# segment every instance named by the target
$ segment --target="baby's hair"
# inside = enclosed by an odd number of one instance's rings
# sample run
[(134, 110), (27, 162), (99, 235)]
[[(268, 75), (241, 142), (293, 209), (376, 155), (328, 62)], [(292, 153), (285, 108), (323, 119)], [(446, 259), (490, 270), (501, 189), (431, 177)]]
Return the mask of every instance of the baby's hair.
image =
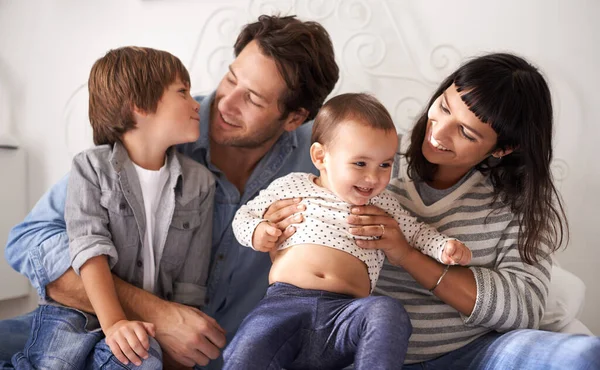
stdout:
[(382, 103), (378, 101), (375, 97), (365, 93), (346, 93), (334, 97), (327, 101), (319, 111), (315, 119), (312, 131), (311, 143), (317, 142), (323, 145), (329, 144), (333, 139), (335, 135), (336, 129), (342, 123), (346, 121), (352, 121), (374, 129), (388, 131), (395, 130), (395, 126), (389, 113)]
[(178, 58), (165, 51), (142, 47), (129, 46), (107, 51), (106, 55), (96, 61), (91, 70), (88, 83), (89, 97), (89, 117), (93, 132), (93, 137), (95, 145), (112, 144), (121, 139), (122, 134), (136, 127), (133, 115), (134, 106), (147, 113), (155, 113), (159, 102), (166, 88), (175, 82), (178, 78), (189, 87), (190, 81), (188, 71)]

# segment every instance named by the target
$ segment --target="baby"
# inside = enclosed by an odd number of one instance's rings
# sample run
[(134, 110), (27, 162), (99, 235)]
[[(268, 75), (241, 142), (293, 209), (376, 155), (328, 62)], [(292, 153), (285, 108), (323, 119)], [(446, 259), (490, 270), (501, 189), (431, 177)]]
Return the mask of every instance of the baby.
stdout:
[[(278, 179), (237, 212), (233, 225), (234, 232), (241, 244), (263, 252), (270, 252), (273, 262), (269, 277), (270, 285), (265, 297), (245, 319), (224, 354), (225, 369), (257, 369), (278, 368), (295, 369), (342, 368), (354, 362), (355, 369), (401, 369), (411, 332), (410, 318), (398, 300), (382, 296), (369, 296), (377, 281), (385, 256), (384, 251), (363, 249), (354, 244), (356, 237), (349, 233), (347, 220), (352, 206), (370, 204), (378, 206), (395, 218), (408, 243), (428, 255), (446, 264), (469, 264), (471, 256), (470, 250), (457, 240), (446, 237), (427, 225), (419, 222), (403, 209), (393, 194), (385, 189), (389, 181), (398, 143), (394, 124), (385, 107), (373, 97), (365, 94), (343, 94), (328, 101), (319, 112), (314, 122), (310, 155), (320, 175), (293, 173)], [(282, 231), (262, 218), (272, 202), (286, 198), (300, 198), (307, 209), (303, 212), (304, 222), (295, 226), (297, 231), (281, 244), (276, 243)], [(382, 225), (380, 238), (386, 231)]]

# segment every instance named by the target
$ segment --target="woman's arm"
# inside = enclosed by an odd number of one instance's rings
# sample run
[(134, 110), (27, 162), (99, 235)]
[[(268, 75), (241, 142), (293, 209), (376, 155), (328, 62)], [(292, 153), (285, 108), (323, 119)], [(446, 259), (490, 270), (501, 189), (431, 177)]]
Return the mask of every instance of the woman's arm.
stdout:
[[(466, 325), (483, 326), (496, 330), (505, 331), (520, 328), (537, 328), (542, 317), (548, 292), (550, 273), (552, 264), (551, 257), (547, 255), (536, 264), (530, 265), (524, 263), (519, 254), (516, 237), (518, 233), (518, 224), (514, 220), (505, 229), (500, 231), (503, 245), (498, 247), (497, 255), (493, 267), (473, 266), (467, 268), (452, 266), (434, 291), (435, 295), (464, 315), (463, 319)], [(378, 224), (384, 224), (386, 228), (385, 236), (379, 240), (357, 242), (361, 247), (382, 249), (392, 264), (402, 267), (420, 284), (427, 289), (431, 289), (442, 274), (443, 266), (402, 243), (400, 232), (395, 221), (375, 206), (364, 206), (348, 221), (358, 227), (350, 230), (356, 235), (367, 235), (374, 236), (382, 234)]]
[[(363, 248), (383, 250), (390, 263), (403, 268), (422, 286), (427, 289), (433, 288), (445, 269), (444, 265), (425, 255), (407, 243), (395, 219), (389, 216), (386, 212), (375, 206), (355, 207), (359, 211), (354, 211), (348, 220), (351, 225), (350, 232), (355, 235), (372, 236), (381, 236), (381, 229), (379, 225), (384, 225), (386, 231), (380, 240), (357, 240), (357, 245)], [(475, 305), (477, 294), (477, 287), (473, 273), (467, 268), (453, 265), (433, 292), (443, 301), (468, 317), (472, 312)]]

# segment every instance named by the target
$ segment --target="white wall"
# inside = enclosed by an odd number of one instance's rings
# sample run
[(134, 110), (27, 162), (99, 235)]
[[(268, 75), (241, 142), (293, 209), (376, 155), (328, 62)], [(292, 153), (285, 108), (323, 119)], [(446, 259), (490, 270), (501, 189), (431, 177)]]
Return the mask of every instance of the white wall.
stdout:
[[(106, 0), (99, 2), (74, 0), (18, 1), (0, 0), (0, 84), (6, 85), (10, 94), (12, 130), (28, 152), (28, 197), (31, 206), (47, 188), (68, 171), (72, 155), (92, 143), (87, 123), (85, 83), (92, 63), (110, 48), (131, 44), (165, 49), (180, 57), (191, 71), (193, 90), (206, 92), (215, 87), (231, 57), (231, 47), (240, 25), (274, 9), (321, 21), (331, 33), (343, 74), (335, 91), (370, 91), (376, 93), (392, 112), (400, 128), (410, 128), (412, 116), (419, 111), (438, 81), (457, 66), (463, 58), (489, 51), (512, 51), (527, 57), (542, 69), (551, 84), (557, 118), (555, 171), (568, 209), (572, 232), (569, 248), (559, 256), (561, 264), (584, 280), (589, 288), (582, 320), (595, 334), (600, 335), (600, 291), (594, 284), (599, 280), (600, 232), (595, 218), (600, 202), (596, 192), (600, 187), (600, 166), (596, 159), (596, 143), (600, 137), (600, 100), (597, 88), (600, 84), (600, 27), (595, 19), (600, 13), (600, 2), (591, 0), (541, 0), (490, 2), (459, 0), (400, 1), (366, 0), (226, 1)], [(31, 307), (32, 299), (18, 302), (0, 302), (0, 315), (10, 314)]]

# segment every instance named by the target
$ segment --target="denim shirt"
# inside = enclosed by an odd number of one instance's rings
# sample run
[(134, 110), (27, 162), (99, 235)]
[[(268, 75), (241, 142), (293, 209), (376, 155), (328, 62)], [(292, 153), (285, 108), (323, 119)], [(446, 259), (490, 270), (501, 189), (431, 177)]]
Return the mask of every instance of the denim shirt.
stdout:
[[(310, 159), (309, 151), (312, 122), (307, 122), (293, 132), (284, 132), (268, 153), (260, 160), (247, 182), (242, 195), (222, 172), (211, 163), (208, 133), (211, 105), (214, 98), (214, 93), (207, 97), (195, 97), (201, 103), (200, 114), (201, 136), (197, 142), (179, 146), (179, 150), (205, 166), (215, 175), (216, 182), (211, 261), (205, 312), (216, 319), (227, 332), (228, 341), (232, 338), (242, 320), (263, 296), (268, 285), (268, 274), (271, 264), (268, 254), (254, 251), (239, 244), (234, 236), (231, 224), (237, 210), (270, 184), (273, 180), (292, 172), (317, 172)], [(28, 277), (40, 296), (45, 297), (45, 286), (60, 277), (69, 267), (68, 239), (65, 231), (64, 211), (67, 181), (66, 175), (42, 197), (24, 221), (10, 231), (5, 257), (13, 268)]]
[[(65, 207), (65, 215), (72, 267), (78, 274), (81, 266), (91, 258), (101, 255), (107, 256), (111, 271), (122, 280), (143, 289), (144, 285), (144, 264), (152, 262), (143, 260), (143, 242), (146, 231), (146, 218), (143, 195), (138, 176), (125, 148), (119, 141), (112, 145), (102, 145), (84, 151), (75, 156), (71, 170)], [(156, 222), (153, 232), (159, 242), (155, 247), (156, 273), (153, 293), (164, 299), (192, 306), (200, 307), (204, 304), (210, 256), (215, 182), (212, 174), (205, 167), (170, 148), (166, 158), (166, 167), (169, 177), (157, 205), (160, 211), (154, 215)]]

